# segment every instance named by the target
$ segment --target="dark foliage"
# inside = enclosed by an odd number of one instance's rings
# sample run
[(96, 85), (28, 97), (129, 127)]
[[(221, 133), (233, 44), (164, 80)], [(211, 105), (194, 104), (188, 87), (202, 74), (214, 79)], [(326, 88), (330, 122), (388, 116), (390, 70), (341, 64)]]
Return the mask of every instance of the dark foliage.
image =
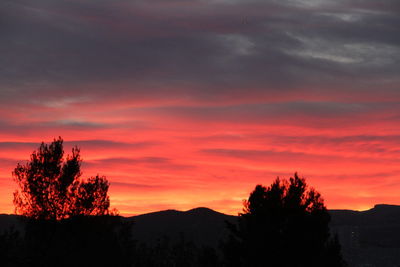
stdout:
[(14, 192), (14, 202), (17, 215), (18, 213), (34, 219), (46, 219), (59, 220), (79, 215), (104, 215), (109, 214), (109, 198), (107, 194), (109, 186), (109, 184), (105, 177), (98, 176), (90, 178), (85, 181), (80, 179), (81, 173), (80, 169), (81, 165), (80, 150), (76, 147), (72, 149), (72, 154), (64, 158), (63, 141), (60, 137), (49, 145), (42, 143), (38, 150), (33, 152), (29, 161), (24, 165), (18, 164), (13, 173), (13, 177), (20, 188)]
[(224, 246), (225, 266), (255, 266), (294, 267), (330, 266), (335, 267), (345, 266), (340, 253), (340, 247), (337, 238), (330, 238), (329, 225), (330, 217), (319, 193), (312, 189), (308, 189), (305, 180), (296, 175), (288, 181), (277, 180), (267, 188), (258, 184), (244, 205), (244, 211), (239, 216), (238, 225), (228, 224), (232, 234)]
[(77, 266), (115, 266), (120, 267), (131, 266), (131, 252), (134, 247), (134, 243), (131, 238), (131, 224), (122, 222), (120, 217), (116, 216), (76, 216), (72, 218), (60, 220), (41, 220), (25, 218), (24, 221), (25, 227), (23, 235), (12, 231), (7, 232), (0, 236), (0, 266), (39, 266), (43, 267), (58, 266), (62, 267)]
[(132, 245), (127, 237), (123, 235), (125, 226), (119, 223), (120, 217), (108, 216), (77, 216), (72, 218), (60, 221), (36, 220), (28, 222), (24, 241), (26, 246), (25, 255), (25, 260), (29, 266), (101, 266), (129, 266), (129, 249)]
[(12, 228), (0, 234), (0, 266), (9, 267), (23, 266), (21, 257), (20, 253), (21, 253), (20, 249), (22, 246), (22, 239), (19, 232)]
[(216, 250), (214, 248), (206, 246), (198, 247), (193, 242), (185, 240), (184, 236), (182, 235), (180, 240), (176, 242), (171, 242), (170, 238), (164, 237), (159, 239), (157, 243), (153, 245), (149, 245), (142, 243), (137, 245), (134, 251), (133, 266), (138, 267), (216, 267), (222, 265)]

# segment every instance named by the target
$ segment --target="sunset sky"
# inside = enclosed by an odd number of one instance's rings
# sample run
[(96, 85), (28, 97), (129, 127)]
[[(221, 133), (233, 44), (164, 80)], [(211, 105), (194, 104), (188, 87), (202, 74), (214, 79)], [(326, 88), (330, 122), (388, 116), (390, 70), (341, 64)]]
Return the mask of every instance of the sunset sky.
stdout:
[(276, 177), (289, 178), (296, 171), (321, 193), (329, 209), (369, 209), (376, 203), (400, 204), (400, 0), (91, 0), (1, 0), (0, 7), (0, 213), (13, 213), (12, 195), (17, 186), (10, 175), (18, 162), (25, 162), (42, 141), (48, 143), (59, 136), (65, 140), (66, 152), (70, 154), (72, 145), (81, 147), (83, 177), (105, 175), (111, 183), (110, 190), (111, 204), (125, 216), (166, 209), (187, 210), (202, 205), (229, 214), (236, 214), (242, 210), (242, 202), (257, 184), (269, 185)]

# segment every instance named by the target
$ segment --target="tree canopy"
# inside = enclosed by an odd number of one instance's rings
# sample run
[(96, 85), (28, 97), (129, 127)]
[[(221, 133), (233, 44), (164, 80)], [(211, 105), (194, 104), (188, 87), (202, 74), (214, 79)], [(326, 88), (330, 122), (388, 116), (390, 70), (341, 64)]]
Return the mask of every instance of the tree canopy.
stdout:
[(244, 204), (243, 213), (239, 214), (239, 220), (238, 225), (230, 225), (231, 234), (230, 240), (226, 245), (227, 266), (277, 266), (281, 267), (324, 266), (345, 266), (340, 254), (340, 246), (337, 238), (331, 238), (329, 227), (330, 216), (319, 193), (312, 188), (308, 188), (304, 178), (299, 178), (297, 173), (289, 181), (277, 179), (268, 187), (257, 185)]
[(78, 147), (73, 147), (71, 155), (64, 156), (63, 140), (60, 136), (49, 145), (42, 143), (37, 151), (32, 153), (29, 161), (25, 164), (18, 163), (17, 167), (13, 170), (13, 176), (19, 188), (14, 193), (14, 202), (16, 213), (35, 219), (48, 219), (59, 220), (68, 218), (78, 215), (104, 215), (109, 214), (109, 209), (110, 203), (108, 193), (109, 183), (104, 176), (99, 176), (91, 177), (86, 180), (82, 179), (80, 151)]

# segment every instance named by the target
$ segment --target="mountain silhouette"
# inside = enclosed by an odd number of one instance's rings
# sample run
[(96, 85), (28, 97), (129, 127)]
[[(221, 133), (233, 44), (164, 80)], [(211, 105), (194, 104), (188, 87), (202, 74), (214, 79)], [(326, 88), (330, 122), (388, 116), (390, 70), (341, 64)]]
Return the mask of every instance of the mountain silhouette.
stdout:
[[(369, 210), (364, 211), (342, 210), (330, 210), (331, 218), (331, 233), (338, 233), (344, 256), (350, 267), (367, 266), (385, 267), (400, 266), (400, 206), (380, 204)], [(186, 211), (168, 210), (122, 218), (126, 221), (134, 222), (132, 229), (133, 238), (138, 241), (149, 244), (154, 244), (164, 238), (174, 242), (183, 238), (200, 246), (204, 245), (217, 248), (221, 239), (227, 236), (226, 222), (236, 223), (237, 216), (223, 214), (207, 208), (202, 207)], [(12, 227), (17, 230), (22, 230), (23, 226), (17, 215), (2, 215), (0, 217), (0, 233)]]
[(344, 257), (350, 266), (375, 266), (379, 267), (400, 266), (400, 206), (392, 205), (380, 204), (374, 206), (374, 208), (364, 211), (340, 210), (331, 210), (330, 213), (332, 218), (331, 223), (331, 231), (338, 233), (343, 250)]
[(173, 242), (183, 238), (192, 241), (198, 245), (203, 245), (217, 247), (220, 240), (226, 237), (228, 233), (225, 221), (236, 223), (237, 217), (217, 212), (208, 208), (201, 207), (186, 211), (168, 210), (150, 213), (126, 218), (126, 220), (134, 222), (133, 231), (133, 238), (146, 243), (154, 244), (161, 238), (167, 238)]

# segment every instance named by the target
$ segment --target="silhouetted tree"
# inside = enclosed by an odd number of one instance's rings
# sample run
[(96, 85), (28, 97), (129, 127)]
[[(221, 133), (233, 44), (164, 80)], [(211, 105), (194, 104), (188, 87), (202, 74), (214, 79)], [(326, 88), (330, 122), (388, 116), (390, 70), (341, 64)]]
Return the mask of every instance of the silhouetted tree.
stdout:
[(19, 187), (14, 194), (14, 202), (17, 213), (24, 215), (22, 220), (25, 227), (21, 243), (17, 248), (18, 262), (23, 262), (18, 266), (61, 266), (131, 266), (131, 253), (134, 246), (131, 236), (131, 229), (132, 223), (125, 222), (113, 212), (109, 211), (110, 202), (108, 195), (109, 182), (104, 177), (96, 176), (85, 180), (81, 179), (81, 164), (80, 151), (76, 146), (72, 150), (72, 155), (64, 156), (63, 141), (60, 137), (49, 145), (42, 143), (37, 151), (33, 152), (29, 162), (23, 165), (18, 164), (13, 173), (14, 178)]
[(281, 181), (278, 177), (268, 188), (258, 184), (255, 189), (250, 195), (248, 200), (244, 202), (244, 208), (243, 213), (239, 214), (239, 220), (237, 225), (230, 224), (231, 235), (224, 247), (226, 266), (262, 266), (285, 267), (310, 267), (329, 266), (336, 267), (345, 266), (340, 253), (340, 246), (337, 238), (333, 239), (330, 236), (329, 226), (330, 216), (319, 193), (306, 185), (305, 179), (298, 177), (297, 173), (288, 181)]
[(98, 176), (90, 178), (85, 181), (80, 179), (81, 173), (80, 166), (81, 168), (80, 150), (76, 146), (72, 150), (72, 154), (64, 158), (63, 141), (60, 137), (49, 145), (42, 143), (37, 151), (34, 151), (31, 156), (30, 161), (23, 165), (19, 163), (13, 172), (13, 177), (20, 188), (14, 192), (14, 202), (17, 215), (18, 213), (34, 219), (51, 219), (58, 220), (67, 218), (78, 215), (104, 215), (109, 214), (109, 198), (107, 194), (109, 186), (109, 184), (105, 177)]

